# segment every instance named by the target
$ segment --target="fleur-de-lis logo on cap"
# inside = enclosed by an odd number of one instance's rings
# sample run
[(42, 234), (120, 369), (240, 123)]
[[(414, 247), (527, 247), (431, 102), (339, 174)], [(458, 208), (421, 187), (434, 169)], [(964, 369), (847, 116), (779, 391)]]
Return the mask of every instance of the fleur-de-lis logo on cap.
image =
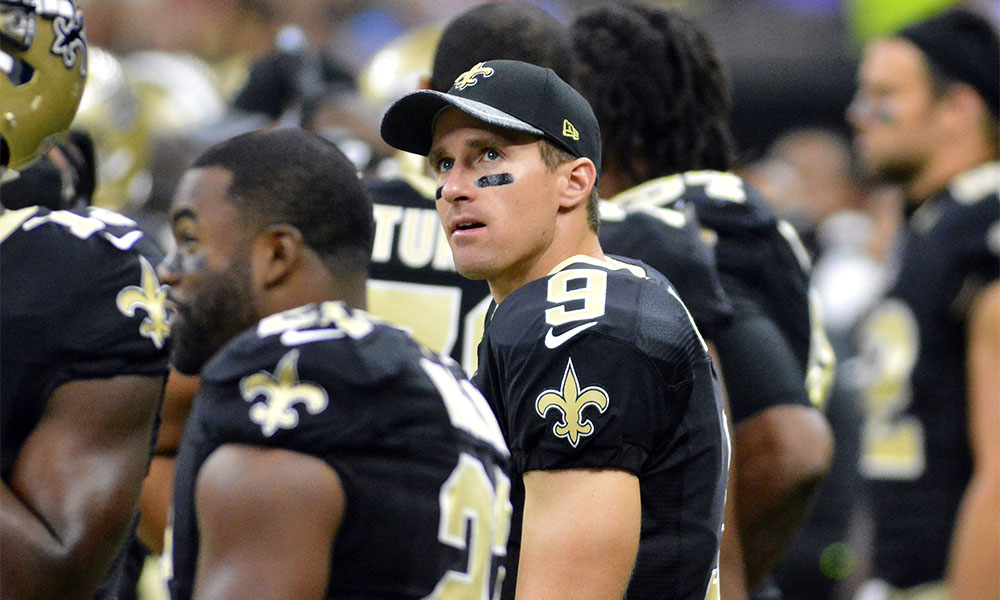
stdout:
[(468, 86), (474, 86), (478, 81), (477, 77), (480, 76), (487, 78), (493, 75), (494, 69), (490, 67), (485, 67), (483, 62), (480, 62), (469, 70), (459, 76), (454, 83), (454, 87), (461, 90)]
[(170, 318), (166, 306), (166, 297), (169, 286), (160, 284), (156, 276), (154, 267), (144, 257), (139, 256), (142, 272), (140, 286), (131, 285), (124, 288), (118, 293), (116, 300), (117, 307), (125, 316), (133, 317), (138, 309), (146, 311), (147, 315), (140, 324), (140, 335), (150, 339), (157, 348), (162, 348), (170, 333)]
[(594, 385), (580, 390), (577, 376), (571, 358), (564, 374), (560, 390), (546, 390), (539, 395), (536, 401), (536, 413), (544, 418), (549, 409), (554, 408), (562, 414), (562, 419), (553, 425), (553, 432), (557, 437), (566, 438), (573, 447), (577, 446), (581, 438), (594, 433), (594, 423), (583, 417), (583, 412), (589, 405), (594, 407), (602, 414), (608, 406), (609, 396), (605, 390)]
[(241, 394), (245, 401), (252, 402), (261, 395), (263, 400), (252, 405), (249, 412), (250, 419), (261, 426), (262, 433), (268, 438), (280, 429), (292, 429), (299, 424), (299, 413), (294, 409), (295, 404), (302, 403), (310, 414), (317, 415), (328, 407), (328, 394), (322, 387), (312, 383), (303, 383), (299, 381), (297, 369), (299, 350), (291, 350), (280, 359), (273, 374), (263, 371), (243, 378), (240, 383)]

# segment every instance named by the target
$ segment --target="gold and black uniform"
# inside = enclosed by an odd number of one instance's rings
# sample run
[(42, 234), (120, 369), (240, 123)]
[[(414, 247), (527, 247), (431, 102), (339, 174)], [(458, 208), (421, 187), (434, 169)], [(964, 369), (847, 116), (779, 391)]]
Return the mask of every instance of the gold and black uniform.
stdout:
[[(194, 499), (195, 483), (204, 460), (218, 447), (232, 443), (289, 450), (320, 458), (336, 471), (344, 490), (347, 507), (334, 544), (326, 598), (334, 599), (391, 598), (425, 598), (441, 585), (460, 592), (472, 589), (492, 593), (503, 582), (503, 548), (510, 520), (508, 453), (487, 404), (453, 362), (414, 342), (407, 333), (334, 301), (274, 314), (228, 342), (204, 367), (198, 395), (183, 438), (177, 464), (174, 504), (171, 595), (175, 600), (191, 598), (200, 545)], [(276, 564), (274, 568), (292, 568), (296, 565)]]
[[(520, 548), (523, 499), (522, 473), (533, 470), (586, 468), (625, 470), (639, 478), (642, 512), (639, 552), (628, 590), (627, 598), (703, 600), (716, 574), (728, 469), (729, 445), (718, 384), (705, 344), (677, 293), (659, 273), (636, 261), (574, 256), (548, 274), (517, 289), (491, 312), (480, 348), (479, 369), (473, 380), (493, 407), (511, 451), (514, 517), (508, 550), (508, 580), (513, 582)], [(513, 597), (513, 586), (504, 586), (504, 598)]]
[(864, 391), (867, 413), (862, 436), (861, 472), (867, 479), (874, 520), (874, 575), (901, 589), (943, 579), (957, 511), (972, 471), (967, 420), (966, 348), (969, 310), (977, 292), (1000, 277), (1000, 163), (989, 163), (956, 177), (949, 187), (922, 203), (906, 220), (891, 259), (896, 274), (884, 299), (874, 307), (862, 324), (858, 339), (862, 358), (869, 369)]
[[(36, 427), (57, 387), (72, 380), (99, 379), (122, 375), (164, 376), (168, 373), (169, 317), (165, 305), (167, 288), (156, 280), (157, 251), (130, 218), (95, 206), (77, 211), (56, 210), (32, 206), (0, 213), (0, 279), (3, 288), (0, 309), (0, 445), (2, 481), (9, 482), (23, 444)], [(121, 573), (122, 561), (117, 559), (96, 598), (113, 597)], [(91, 410), (101, 411), (101, 398), (95, 398)]]

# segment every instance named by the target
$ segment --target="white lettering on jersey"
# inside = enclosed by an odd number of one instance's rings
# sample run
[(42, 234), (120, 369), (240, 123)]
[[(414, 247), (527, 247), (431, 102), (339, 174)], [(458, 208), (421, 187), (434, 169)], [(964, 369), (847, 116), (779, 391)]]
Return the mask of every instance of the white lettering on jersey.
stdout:
[(404, 265), (413, 268), (429, 268), (439, 271), (456, 271), (452, 254), (435, 209), (405, 208), (388, 205), (374, 204), (373, 211), (375, 226), (372, 261), (378, 263), (388, 263), (395, 257)]

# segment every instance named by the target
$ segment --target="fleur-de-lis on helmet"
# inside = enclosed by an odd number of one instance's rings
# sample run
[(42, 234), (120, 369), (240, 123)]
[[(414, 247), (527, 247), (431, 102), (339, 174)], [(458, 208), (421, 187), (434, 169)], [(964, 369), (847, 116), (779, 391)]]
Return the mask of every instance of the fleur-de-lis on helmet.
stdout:
[(157, 348), (162, 348), (170, 333), (170, 315), (167, 310), (166, 299), (169, 286), (160, 284), (156, 276), (155, 269), (146, 258), (139, 256), (142, 272), (140, 286), (131, 285), (124, 288), (117, 294), (116, 303), (118, 308), (125, 316), (133, 317), (138, 309), (144, 310), (149, 315), (140, 322), (140, 334), (144, 337), (150, 338)]
[(589, 406), (594, 406), (601, 414), (606, 410), (609, 400), (607, 392), (600, 387), (592, 386), (580, 390), (577, 376), (571, 359), (570, 358), (562, 381), (561, 390), (546, 390), (539, 395), (536, 401), (536, 413), (544, 418), (549, 409), (556, 408), (562, 415), (562, 419), (553, 426), (553, 433), (558, 437), (566, 438), (573, 447), (577, 446), (581, 438), (594, 433), (594, 423), (583, 417), (583, 410)]
[(299, 350), (291, 350), (280, 359), (273, 375), (265, 370), (243, 378), (240, 383), (241, 394), (245, 401), (252, 402), (259, 396), (264, 397), (263, 401), (257, 402), (250, 408), (249, 415), (251, 420), (261, 426), (262, 432), (266, 437), (270, 437), (279, 429), (292, 429), (299, 424), (299, 413), (294, 409), (295, 404), (302, 403), (310, 414), (319, 414), (328, 407), (328, 395), (322, 387), (311, 383), (299, 382), (297, 366)]

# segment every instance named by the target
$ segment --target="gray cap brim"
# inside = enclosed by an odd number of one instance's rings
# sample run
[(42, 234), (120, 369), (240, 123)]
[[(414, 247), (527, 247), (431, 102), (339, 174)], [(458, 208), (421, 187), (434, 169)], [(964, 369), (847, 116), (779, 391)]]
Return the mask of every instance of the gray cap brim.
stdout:
[(388, 109), (383, 118), (380, 129), (381, 136), (389, 145), (401, 150), (426, 156), (429, 152), (432, 144), (434, 124), (441, 111), (446, 108), (453, 107), (479, 120), (498, 127), (544, 136), (543, 131), (509, 114), (481, 102), (432, 90), (421, 90), (409, 94), (398, 100)]

